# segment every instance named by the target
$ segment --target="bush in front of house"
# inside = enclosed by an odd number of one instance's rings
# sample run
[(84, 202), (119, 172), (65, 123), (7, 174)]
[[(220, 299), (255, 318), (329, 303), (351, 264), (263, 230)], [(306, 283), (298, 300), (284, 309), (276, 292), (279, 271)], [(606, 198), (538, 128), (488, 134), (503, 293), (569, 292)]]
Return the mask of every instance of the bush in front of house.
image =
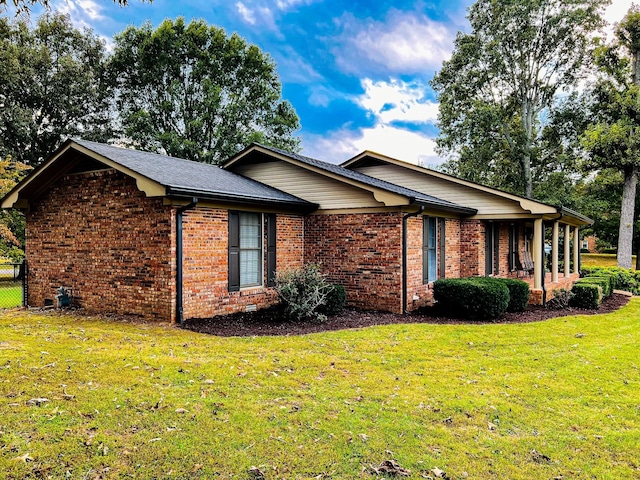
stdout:
[(433, 285), (434, 299), (437, 303), (437, 307), (444, 315), (472, 319), (497, 319), (505, 313), (509, 304), (509, 290), (505, 284), (494, 279), (482, 277), (471, 277), (458, 279), (442, 279), (435, 281)]
[(321, 313), (327, 315), (335, 315), (341, 312), (344, 308), (346, 304), (346, 290), (344, 286), (339, 284), (333, 284), (332, 289), (327, 296), (324, 304), (320, 308)]
[(601, 286), (603, 298), (607, 298), (611, 295), (613, 291), (612, 286), (612, 280), (610, 276), (603, 275), (599, 276), (591, 276), (583, 278), (577, 281), (576, 284), (591, 284)]
[(618, 267), (600, 267), (595, 266), (591, 267), (582, 267), (581, 271), (581, 275), (586, 278), (594, 276), (609, 275), (612, 279), (612, 288), (614, 289), (627, 291), (637, 295), (640, 294), (640, 272)]
[(504, 278), (495, 278), (486, 280), (496, 281), (505, 285), (509, 291), (509, 303), (507, 309), (508, 312), (523, 312), (528, 306), (530, 295), (530, 289), (529, 284), (521, 280)]
[(573, 297), (570, 302), (571, 306), (578, 308), (592, 309), (595, 310), (599, 308), (603, 301), (602, 286), (595, 284), (577, 282), (573, 286), (571, 290)]
[(321, 310), (334, 288), (332, 284), (326, 281), (325, 277), (320, 271), (320, 266), (314, 263), (310, 263), (301, 268), (290, 269), (277, 273), (276, 277), (275, 288), (284, 307), (284, 316), (290, 320), (305, 320), (324, 321), (326, 316)]
[(569, 308), (574, 295), (570, 290), (562, 288), (552, 290), (553, 296), (547, 303), (546, 308), (553, 310), (560, 310)]

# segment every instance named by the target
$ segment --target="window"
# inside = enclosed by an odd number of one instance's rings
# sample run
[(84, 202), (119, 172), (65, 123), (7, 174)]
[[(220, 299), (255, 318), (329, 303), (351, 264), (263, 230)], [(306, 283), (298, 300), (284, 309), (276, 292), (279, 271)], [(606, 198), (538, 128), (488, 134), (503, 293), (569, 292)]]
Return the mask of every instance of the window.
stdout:
[(586, 249), (585, 250), (589, 249), (589, 246), (588, 241), (583, 241), (582, 244), (582, 249)]
[(425, 216), (423, 218), (423, 282), (424, 284), (432, 282), (437, 279), (437, 218), (433, 217)]
[[(259, 213), (229, 211), (229, 243), (228, 247), (229, 269), (229, 291), (237, 291), (241, 288), (263, 285), (263, 264), (264, 260), (263, 247), (263, 215)], [(275, 215), (267, 215), (267, 284), (271, 285), (275, 274)]]

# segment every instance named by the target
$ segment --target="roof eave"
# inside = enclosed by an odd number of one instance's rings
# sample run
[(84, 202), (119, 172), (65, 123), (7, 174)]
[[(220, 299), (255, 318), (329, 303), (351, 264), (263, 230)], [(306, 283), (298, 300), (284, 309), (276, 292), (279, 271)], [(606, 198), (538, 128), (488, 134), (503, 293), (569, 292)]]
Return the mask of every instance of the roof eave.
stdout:
[(179, 187), (167, 187), (167, 196), (179, 198), (192, 198), (195, 196), (199, 198), (228, 204), (232, 205), (245, 206), (268, 205), (286, 210), (304, 213), (309, 213), (318, 209), (320, 205), (310, 202), (289, 200), (269, 199), (262, 197), (256, 197), (244, 195), (220, 193), (221, 192), (210, 192), (194, 189)]

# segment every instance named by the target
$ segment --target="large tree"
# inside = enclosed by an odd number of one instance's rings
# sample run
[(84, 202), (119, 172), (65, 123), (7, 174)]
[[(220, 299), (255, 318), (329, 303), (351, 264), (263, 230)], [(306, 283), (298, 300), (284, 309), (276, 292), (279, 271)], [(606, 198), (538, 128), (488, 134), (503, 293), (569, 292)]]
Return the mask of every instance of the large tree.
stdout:
[(174, 20), (165, 20), (155, 31), (149, 23), (139, 28), (129, 27), (115, 38), (116, 44), (110, 67), (117, 89), (116, 103), (123, 129), (123, 141), (141, 149), (165, 152), (170, 155), (210, 163), (217, 163), (235, 154), (254, 140), (289, 150), (299, 150), (299, 140), (292, 135), (299, 127), (298, 117), (290, 104), (281, 99), (281, 87), (273, 60), (254, 45), (249, 45), (235, 33), (228, 37), (222, 29), (194, 20), (187, 25), (182, 17)]
[(584, 145), (591, 155), (585, 162), (585, 168), (589, 169), (616, 168), (623, 173), (623, 182), (618, 241), (617, 260), (619, 267), (632, 268), (632, 246), (638, 172), (640, 168), (640, 7), (633, 6), (617, 28), (618, 41), (615, 45), (601, 47), (597, 52), (596, 62), (600, 69), (601, 74), (592, 93), (594, 99), (593, 114), (595, 121), (586, 131), (584, 137)]
[(13, 160), (32, 165), (36, 165), (56, 148), (61, 139), (71, 136), (81, 136), (91, 139), (106, 139), (109, 135), (108, 129), (109, 123), (108, 92), (105, 88), (103, 70), (105, 55), (105, 47), (102, 41), (89, 30), (82, 31), (73, 27), (68, 16), (57, 14), (46, 14), (38, 19), (35, 28), (31, 29), (26, 22), (0, 18), (0, 109), (0, 159), (10, 155)]
[[(0, 0), (0, 14), (7, 8), (7, 5), (12, 5), (15, 9), (16, 13), (29, 12), (31, 8), (37, 6), (41, 6), (47, 9), (51, 8), (50, 7), (50, 0)], [(116, 3), (122, 6), (128, 5), (128, 0), (112, 0)], [(149, 0), (150, 2), (153, 0)]]
[(559, 92), (574, 88), (584, 72), (588, 60), (592, 35), (602, 24), (601, 11), (609, 0), (481, 0), (470, 7), (468, 16), (472, 33), (458, 33), (452, 56), (432, 80), (440, 105), (438, 145), (441, 153), (454, 155), (452, 164), (459, 174), (474, 180), (484, 181), (531, 197), (533, 192), (533, 170), (540, 158), (542, 124), (542, 115), (553, 108)]

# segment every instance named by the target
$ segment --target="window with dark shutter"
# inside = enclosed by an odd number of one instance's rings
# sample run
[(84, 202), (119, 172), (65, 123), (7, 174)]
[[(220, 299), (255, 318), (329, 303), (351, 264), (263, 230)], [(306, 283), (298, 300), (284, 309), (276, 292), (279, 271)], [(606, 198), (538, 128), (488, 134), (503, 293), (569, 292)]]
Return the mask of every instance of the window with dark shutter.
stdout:
[(439, 278), (446, 278), (446, 256), (445, 252), (446, 242), (446, 230), (445, 225), (446, 221), (445, 218), (440, 218), (439, 221), (439, 232), (438, 230), (440, 247), (439, 250), (440, 259), (439, 270)]
[(436, 280), (437, 276), (437, 220), (435, 217), (423, 216), (423, 283), (426, 284)]
[(517, 270), (518, 264), (518, 252), (519, 230), (517, 224), (511, 224), (509, 228), (509, 246), (508, 255), (509, 271), (513, 272), (513, 271)]
[(267, 286), (271, 287), (275, 285), (276, 271), (276, 214), (267, 214), (267, 259), (266, 263), (267, 273)]
[(263, 263), (262, 244), (262, 215), (257, 213), (229, 211), (229, 245), (228, 249), (229, 263), (229, 291), (237, 291), (241, 288), (261, 285), (263, 280), (262, 273)]

